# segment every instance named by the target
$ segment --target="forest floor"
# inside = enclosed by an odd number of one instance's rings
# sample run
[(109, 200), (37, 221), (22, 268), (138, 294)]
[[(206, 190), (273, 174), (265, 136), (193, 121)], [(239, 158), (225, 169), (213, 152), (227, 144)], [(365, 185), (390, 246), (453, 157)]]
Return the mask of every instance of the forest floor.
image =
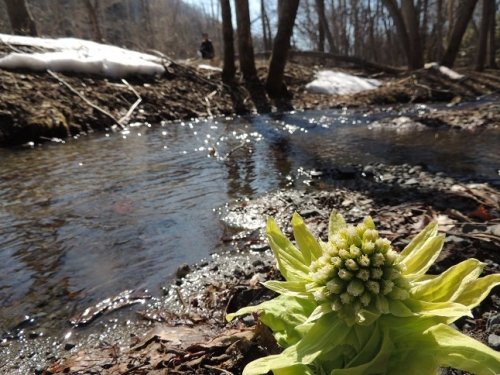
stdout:
[[(215, 70), (199, 69), (196, 61), (190, 64), (169, 62), (164, 77), (150, 78), (146, 77), (115, 81), (94, 76), (45, 72), (12, 71), (0, 70), (0, 146), (21, 145), (29, 142), (38, 143), (57, 138), (77, 137), (86, 133), (107, 129), (119, 129), (128, 123), (139, 122), (158, 123), (162, 121), (184, 120), (193, 118), (288, 110), (322, 109), (348, 107), (362, 107), (368, 110), (373, 106), (384, 105), (395, 106), (406, 103), (444, 102), (453, 105), (500, 91), (500, 70), (490, 70), (480, 73), (472, 71), (458, 71), (465, 76), (457, 81), (432, 68), (394, 74), (368, 72), (348, 66), (338, 67), (325, 67), (381, 80), (384, 84), (377, 89), (350, 95), (337, 96), (312, 93), (305, 89), (305, 85), (313, 80), (319, 66), (303, 65), (292, 62), (287, 65), (285, 79), (290, 96), (278, 104), (269, 100), (261, 83), (265, 81), (267, 67), (263, 61), (257, 63), (260, 82), (245, 84), (238, 75), (232, 88), (221, 83), (221, 73)], [(428, 118), (428, 122), (436, 121), (458, 126), (464, 122), (479, 124), (500, 123), (498, 105), (484, 110), (464, 111), (458, 115), (461, 121), (457, 121), (457, 113), (436, 119)]]
[[(395, 247), (400, 249), (431, 220), (438, 220), (441, 230), (447, 234), (445, 247), (432, 272), (439, 272), (464, 259), (474, 257), (486, 263), (485, 273), (498, 273), (500, 269), (500, 192), (488, 184), (460, 181), (413, 165), (390, 166), (378, 164), (354, 167), (350, 170), (324, 172), (332, 174), (328, 185), (322, 185), (328, 176), (323, 175), (316, 188), (309, 191), (277, 191), (250, 202), (234, 202), (222, 218), (226, 223), (228, 235), (221, 240), (234, 250), (230, 255), (220, 255), (209, 261), (180, 269), (177, 281), (171, 285), (163, 299), (139, 312), (143, 325), (116, 328), (116, 341), (93, 339), (62, 343), (63, 351), (45, 350), (42, 361), (30, 367), (31, 372), (45, 374), (239, 374), (250, 360), (279, 350), (269, 332), (250, 316), (228, 324), (224, 318), (226, 313), (272, 296), (258, 282), (279, 277), (262, 231), (233, 225), (240, 218), (274, 216), (282, 228), (287, 228), (292, 211), (299, 211), (315, 233), (324, 238), (329, 211), (339, 207), (350, 223), (358, 222), (366, 213), (373, 216), (382, 234), (392, 240)], [(408, 103), (444, 102), (451, 108), (416, 116), (420, 123), (429, 126), (448, 126), (456, 129), (500, 126), (500, 101), (490, 101), (454, 109), (457, 104), (500, 92), (500, 72), (491, 70), (481, 73), (458, 70), (466, 76), (459, 81), (453, 80), (432, 69), (426, 69), (394, 75), (370, 73), (344, 66), (342, 70), (383, 80), (383, 86), (377, 89), (347, 96), (333, 96), (309, 93), (303, 87), (312, 80), (317, 69), (291, 62), (287, 67), (285, 79), (291, 96), (287, 102), (273, 103), (263, 94), (262, 87), (240, 83), (231, 88), (220, 84), (220, 72), (198, 69), (193, 65), (172, 63), (163, 78), (116, 81), (87, 76), (0, 70), (0, 144), (9, 146), (69, 137), (120, 126), (128, 121), (156, 123), (163, 121), (288, 109), (320, 109), (350, 107), (362, 107), (368, 111), (375, 106), (386, 105), (394, 107)], [(463, 318), (456, 322), (457, 328), (495, 348), (500, 350), (500, 300), (497, 287), (474, 312), (474, 318)], [(0, 372), (13, 373), (29, 361), (30, 355), (17, 355), (11, 342), (12, 358), (0, 361)], [(258, 67), (259, 77), (264, 80), (267, 69), (263, 64)], [(104, 320), (111, 310), (98, 312)]]

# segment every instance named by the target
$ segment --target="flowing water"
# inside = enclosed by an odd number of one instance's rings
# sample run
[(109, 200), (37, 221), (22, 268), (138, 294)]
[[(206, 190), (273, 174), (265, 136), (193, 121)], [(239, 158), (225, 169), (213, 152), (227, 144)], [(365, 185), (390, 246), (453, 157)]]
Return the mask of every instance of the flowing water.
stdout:
[(324, 111), (253, 117), (134, 126), (121, 133), (93, 135), (61, 144), (48, 144), (30, 149), (0, 150), (0, 330), (7, 331), (29, 317), (37, 320), (47, 333), (55, 333), (70, 316), (103, 299), (127, 289), (148, 288), (153, 295), (159, 294), (159, 287), (174, 275), (179, 265), (199, 261), (217, 248), (224, 229), (217, 215), (217, 209), (235, 199), (252, 198), (279, 188), (301, 188), (307, 183), (308, 171), (321, 168), (380, 162), (391, 164), (425, 164), (429, 170), (444, 172), (453, 176), (480, 178), (499, 184), (499, 130), (485, 130), (473, 133), (431, 129), (405, 132), (383, 130), (372, 126), (373, 121), (396, 114), (384, 112), (369, 115), (351, 111)]

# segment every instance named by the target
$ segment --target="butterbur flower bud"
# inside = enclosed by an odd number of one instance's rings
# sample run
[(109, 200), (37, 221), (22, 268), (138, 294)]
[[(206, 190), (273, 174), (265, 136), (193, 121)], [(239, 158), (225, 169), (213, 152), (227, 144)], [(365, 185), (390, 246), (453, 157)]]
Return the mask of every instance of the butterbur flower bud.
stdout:
[(353, 274), (345, 269), (341, 269), (338, 271), (338, 275), (340, 279), (345, 280), (347, 281), (352, 279), (353, 275)]
[(367, 229), (375, 229), (375, 225), (372, 218), (369, 216), (368, 216), (364, 218), (363, 223)]
[(398, 255), (395, 251), (391, 250), (389, 250), (384, 254), (386, 262), (386, 264), (392, 265), (397, 260), (398, 256)]
[(360, 268), (359, 267), (355, 260), (351, 259), (349, 259), (345, 261), (345, 266), (348, 270), (352, 271), (356, 271)]
[(329, 291), (335, 294), (339, 294), (343, 292), (344, 292), (344, 290), (345, 282), (342, 280), (338, 278), (335, 278), (326, 283), (326, 286)]
[(380, 268), (371, 268), (370, 272), (371, 274), (371, 278), (376, 280), (381, 279), (384, 275), (384, 271)]
[(370, 255), (374, 253), (375, 249), (375, 245), (373, 242), (369, 241), (363, 241), (362, 245), (362, 249), (365, 254)]
[(341, 258), (337, 256), (333, 257), (332, 256), (331, 261), (332, 265), (338, 268), (340, 268), (342, 266), (342, 262), (343, 263)]
[(350, 259), (351, 257), (351, 255), (349, 251), (345, 249), (340, 249), (339, 251), (339, 255), (342, 259), (346, 260), (344, 259)]
[(326, 301), (328, 297), (324, 291), (324, 289), (320, 289), (322, 290), (318, 290), (313, 293), (313, 296), (316, 301), (321, 302)]
[(376, 253), (372, 255), (370, 259), (371, 263), (374, 267), (379, 267), (383, 266), (385, 262), (385, 258), (383, 254), (379, 253)]
[(361, 295), (364, 291), (364, 282), (358, 279), (354, 279), (349, 282), (349, 283), (347, 287), (347, 292), (351, 295), (356, 297)]
[(380, 252), (385, 253), (390, 249), (390, 241), (384, 238), (378, 238), (375, 242), (376, 246), (379, 250)]
[(368, 281), (370, 277), (370, 271), (366, 269), (362, 269), (358, 271), (356, 275), (357, 278), (363, 281)]
[(357, 225), (356, 228), (357, 235), (361, 238), (363, 238), (363, 236), (364, 232), (368, 229), (364, 223), (361, 223)]
[(361, 255), (358, 259), (358, 264), (362, 267), (368, 267), (370, 266), (370, 262), (369, 257), (365, 255)]
[(329, 256), (330, 257), (337, 256), (338, 254), (338, 250), (336, 246), (330, 242), (328, 242), (323, 249), (323, 252)]
[(349, 251), (352, 257), (355, 258), (356, 258), (362, 255), (362, 253), (360, 249), (355, 245), (351, 245)]
[(359, 298), (359, 300), (364, 307), (365, 305), (365, 307), (369, 305), (372, 299), (371, 295), (370, 293), (365, 291)]
[(375, 242), (378, 238), (378, 232), (374, 229), (368, 229), (364, 232), (363, 236), (363, 240), (366, 241)]
[(377, 295), (380, 293), (380, 286), (378, 282), (374, 281), (368, 281), (367, 283), (366, 281), (366, 286), (369, 291), (374, 294)]
[(350, 294), (346, 292), (345, 292), (340, 295), (340, 300), (344, 305), (352, 303), (354, 301), (354, 297)]

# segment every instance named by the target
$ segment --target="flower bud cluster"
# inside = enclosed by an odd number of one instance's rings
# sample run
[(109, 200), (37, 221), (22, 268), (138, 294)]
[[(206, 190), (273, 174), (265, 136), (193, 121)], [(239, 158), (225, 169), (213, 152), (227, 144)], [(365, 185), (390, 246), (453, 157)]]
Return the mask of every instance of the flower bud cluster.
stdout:
[(366, 217), (364, 221), (356, 226), (349, 226), (338, 231), (323, 247), (323, 255), (310, 264), (310, 276), (315, 283), (325, 287), (314, 295), (318, 302), (330, 302), (332, 309), (345, 317), (355, 315), (363, 308), (368, 308), (383, 313), (387, 313), (389, 309), (389, 300), (405, 300), (408, 296), (409, 283), (402, 275), (402, 265), (398, 261), (398, 255), (392, 248), (389, 240), (380, 238), (371, 217)]

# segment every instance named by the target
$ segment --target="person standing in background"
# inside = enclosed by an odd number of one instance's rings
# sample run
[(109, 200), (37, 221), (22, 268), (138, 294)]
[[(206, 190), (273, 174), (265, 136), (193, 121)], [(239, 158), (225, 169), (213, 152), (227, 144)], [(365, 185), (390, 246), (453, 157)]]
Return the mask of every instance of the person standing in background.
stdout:
[(214, 48), (212, 43), (210, 39), (209, 41), (208, 34), (203, 32), (202, 37), (203, 35), (203, 40), (200, 46), (199, 51), (201, 53), (201, 57), (204, 59), (213, 59), (214, 55)]

